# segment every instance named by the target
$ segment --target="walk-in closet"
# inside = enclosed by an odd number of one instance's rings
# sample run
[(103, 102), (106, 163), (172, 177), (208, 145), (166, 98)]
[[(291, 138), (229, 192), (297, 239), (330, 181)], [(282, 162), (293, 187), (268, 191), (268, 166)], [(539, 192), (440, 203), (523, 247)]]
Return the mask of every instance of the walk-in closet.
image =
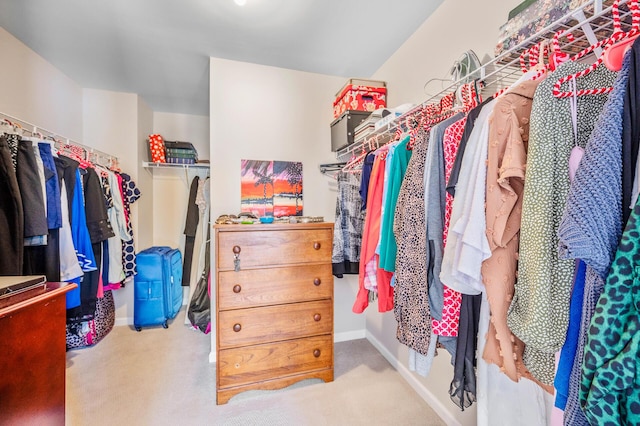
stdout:
[(638, 286), (640, 210), (639, 155), (640, 2), (634, 0), (438, 0), (421, 1), (217, 0), (212, 2), (0, 0), (0, 12), (0, 238), (0, 425), (204, 424), (223, 425), (640, 425), (640, 290)]

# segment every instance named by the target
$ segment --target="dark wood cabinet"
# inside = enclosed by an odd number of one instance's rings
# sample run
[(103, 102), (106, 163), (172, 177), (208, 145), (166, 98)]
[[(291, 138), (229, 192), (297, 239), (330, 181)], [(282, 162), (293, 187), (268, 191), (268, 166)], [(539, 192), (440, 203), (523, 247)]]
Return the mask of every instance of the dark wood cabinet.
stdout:
[(0, 299), (0, 425), (65, 425), (65, 387), (66, 349), (65, 326), (66, 322), (65, 293), (74, 288), (76, 284), (58, 283), (46, 283), (45, 285)]

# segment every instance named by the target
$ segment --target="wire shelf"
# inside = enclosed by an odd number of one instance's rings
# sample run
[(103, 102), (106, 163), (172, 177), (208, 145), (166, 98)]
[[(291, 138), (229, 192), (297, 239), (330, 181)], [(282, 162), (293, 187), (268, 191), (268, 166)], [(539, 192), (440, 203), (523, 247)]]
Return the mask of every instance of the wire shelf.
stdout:
[(26, 133), (34, 137), (39, 137), (53, 141), (57, 150), (66, 151), (71, 145), (82, 149), (84, 156), (84, 160), (110, 168), (118, 169), (118, 158), (110, 154), (101, 151), (94, 148), (77, 142), (71, 139), (61, 135), (8, 114), (0, 112), (0, 117), (12, 125), (18, 124), (23, 134)]
[[(520, 63), (522, 54), (543, 41), (550, 42), (557, 33), (561, 52), (573, 55), (579, 53), (598, 41), (610, 37), (614, 30), (612, 8), (613, 0), (591, 0), (540, 30), (514, 47), (501, 53), (474, 72), (482, 84), (481, 97), (486, 98), (515, 83), (523, 74)], [(397, 129), (408, 130), (408, 120), (428, 105), (439, 102), (443, 97), (451, 94), (468, 81), (468, 76), (451, 84), (386, 125), (369, 134), (363, 139), (336, 152), (336, 158), (343, 161), (356, 154), (382, 146), (392, 140)], [(623, 31), (630, 31), (632, 22), (631, 13), (626, 5), (628, 0), (620, 0), (619, 6), (621, 26)], [(594, 52), (596, 58), (602, 53), (597, 48)], [(570, 40), (566, 34), (570, 34), (574, 37)]]

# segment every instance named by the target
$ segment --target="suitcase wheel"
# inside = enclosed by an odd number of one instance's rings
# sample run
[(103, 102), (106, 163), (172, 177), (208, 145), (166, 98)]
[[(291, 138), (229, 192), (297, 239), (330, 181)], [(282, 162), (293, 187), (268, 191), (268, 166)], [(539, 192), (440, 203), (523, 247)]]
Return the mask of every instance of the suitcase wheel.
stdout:
[(135, 330), (138, 332), (142, 331), (141, 330), (141, 327), (137, 326), (135, 326)]
[(168, 325), (166, 321), (165, 321), (162, 325), (164, 329), (168, 329)]

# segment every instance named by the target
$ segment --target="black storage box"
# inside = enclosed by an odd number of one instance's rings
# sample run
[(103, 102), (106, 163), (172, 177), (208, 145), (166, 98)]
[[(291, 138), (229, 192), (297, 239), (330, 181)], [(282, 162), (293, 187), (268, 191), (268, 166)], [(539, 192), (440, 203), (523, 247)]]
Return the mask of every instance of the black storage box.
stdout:
[(365, 111), (347, 110), (331, 123), (331, 143), (332, 151), (334, 152), (346, 147), (354, 142), (355, 128), (371, 114), (371, 112)]

